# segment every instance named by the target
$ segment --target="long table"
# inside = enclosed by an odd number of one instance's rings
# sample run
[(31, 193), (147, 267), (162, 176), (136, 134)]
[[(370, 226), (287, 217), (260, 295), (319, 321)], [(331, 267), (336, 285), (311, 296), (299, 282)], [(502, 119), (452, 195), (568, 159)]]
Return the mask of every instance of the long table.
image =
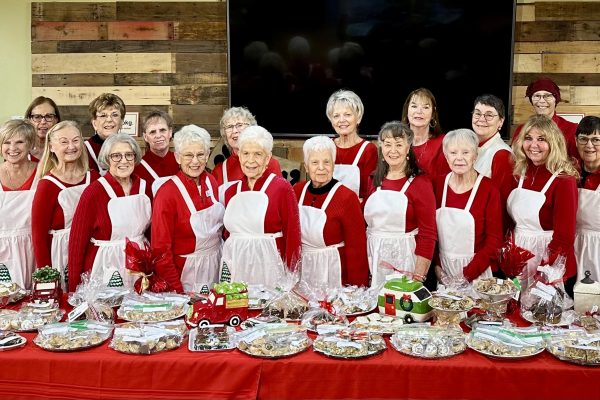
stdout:
[(271, 360), (254, 358), (237, 351), (199, 353), (187, 351), (187, 341), (177, 350), (147, 356), (121, 354), (108, 347), (108, 342), (98, 347), (80, 352), (59, 353), (44, 351), (31, 342), (36, 334), (23, 334), (29, 339), (25, 347), (0, 353), (0, 399), (196, 399), (200, 398), (221, 399), (326, 399), (330, 398), (367, 399), (542, 399), (600, 399), (600, 368), (578, 366), (560, 361), (545, 352), (528, 359), (513, 361), (491, 359), (470, 349), (458, 356), (437, 360), (423, 360), (400, 354), (389, 345), (384, 353), (360, 360), (337, 360), (316, 353), (311, 349), (293, 357)]

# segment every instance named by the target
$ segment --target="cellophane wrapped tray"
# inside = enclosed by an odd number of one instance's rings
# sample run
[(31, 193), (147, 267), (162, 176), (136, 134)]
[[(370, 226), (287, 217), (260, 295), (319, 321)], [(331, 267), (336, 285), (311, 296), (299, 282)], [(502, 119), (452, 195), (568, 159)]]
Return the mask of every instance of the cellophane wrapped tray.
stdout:
[(313, 344), (314, 351), (333, 358), (344, 359), (356, 359), (368, 357), (381, 353), (387, 348), (383, 335), (371, 333), (367, 331), (348, 328), (349, 329), (339, 330), (331, 333), (321, 334), (316, 338)]
[(116, 325), (113, 337), (109, 346), (119, 352), (129, 354), (148, 355), (179, 348), (186, 336), (187, 332), (187, 328), (183, 320), (169, 321), (149, 323), (131, 322)]
[(466, 348), (465, 335), (461, 330), (429, 325), (426, 322), (422, 324), (416, 324), (406, 325), (400, 328), (391, 338), (391, 343), (394, 349), (403, 354), (419, 358), (432, 359), (447, 358), (464, 352)]
[(110, 336), (113, 330), (113, 325), (96, 321), (85, 321), (68, 322), (46, 325), (42, 327), (38, 330), (38, 335), (34, 338), (34, 343), (45, 350), (59, 352), (79, 351), (98, 346), (107, 340)]
[(189, 332), (188, 349), (191, 351), (217, 351), (230, 350), (235, 348), (235, 342), (232, 335), (235, 331), (235, 328), (221, 324), (217, 324), (193, 328)]
[(58, 303), (52, 302), (34, 302), (23, 304), (19, 311), (4, 309), (0, 311), (0, 330), (8, 330), (20, 332), (29, 332), (38, 330), (42, 326), (59, 322), (65, 314), (64, 310), (59, 308)]
[(309, 348), (312, 343), (311, 339), (307, 336), (306, 329), (294, 324), (278, 323), (260, 325), (254, 328), (239, 332), (235, 334), (235, 339), (238, 349), (242, 352), (253, 357), (274, 359), (292, 356), (302, 352)]
[(122, 303), (117, 312), (117, 315), (124, 320), (134, 322), (158, 322), (176, 319), (185, 315), (188, 308), (188, 304), (190, 300), (189, 296), (172, 293), (157, 293), (145, 292), (141, 295), (133, 294), (129, 294), (125, 296)]
[(545, 339), (549, 336), (548, 332), (541, 331), (539, 327), (533, 326), (525, 328), (485, 325), (476, 325), (467, 337), (467, 343), (468, 347), (480, 353), (493, 358), (502, 359), (513, 359), (530, 357), (540, 353), (545, 349)]
[(600, 333), (589, 333), (581, 328), (554, 330), (546, 342), (546, 347), (549, 352), (561, 360), (577, 364), (589, 366), (600, 366)]

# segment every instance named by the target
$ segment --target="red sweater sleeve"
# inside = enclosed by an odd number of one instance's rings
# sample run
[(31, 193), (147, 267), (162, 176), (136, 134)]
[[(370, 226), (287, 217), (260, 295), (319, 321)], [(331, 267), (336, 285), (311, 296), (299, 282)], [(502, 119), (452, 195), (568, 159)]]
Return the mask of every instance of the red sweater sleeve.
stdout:
[(514, 161), (513, 154), (506, 150), (501, 150), (496, 152), (493, 158), (492, 163), (491, 178), (492, 182), (499, 192), (502, 210), (502, 232), (504, 235), (511, 224), (511, 218), (507, 211), (506, 205), (508, 197), (513, 188), (514, 177), (513, 174)]
[(370, 175), (374, 172), (377, 166), (378, 158), (378, 152), (377, 147), (373, 143), (369, 143), (365, 149), (358, 163), (358, 167), (360, 168), (360, 179), (359, 198), (364, 199), (368, 196), (369, 184), (369, 179)]
[(212, 175), (215, 179), (219, 187), (223, 182), (223, 163), (221, 162), (214, 167), (211, 173)]
[(407, 191), (407, 196), (412, 205), (412, 209), (415, 214), (417, 225), (419, 231), (415, 238), (416, 242), (415, 254), (430, 260), (432, 259), (437, 240), (436, 209), (436, 201), (431, 182), (427, 176), (423, 175), (416, 177)]
[(289, 182), (282, 178), (278, 177), (272, 182), (279, 181), (277, 185), (278, 189), (277, 199), (278, 203), (277, 206), (281, 221), (283, 237), (278, 239), (280, 251), (285, 257), (284, 261), (290, 270), (295, 269), (301, 257), (301, 234), (299, 217), (299, 213), (296, 196)]
[(576, 218), (578, 203), (578, 198), (577, 183), (574, 177), (566, 176), (559, 176), (555, 181), (556, 186), (552, 193), (553, 215), (553, 234), (552, 239), (548, 246), (550, 257), (550, 262), (553, 262), (557, 255), (561, 253), (567, 256), (565, 278), (575, 275), (577, 271), (574, 250), (574, 244), (576, 229)]
[(355, 193), (344, 187), (339, 187), (336, 197), (341, 194), (341, 210), (340, 208), (341, 216), (340, 221), (344, 243), (344, 251), (340, 252), (342, 257), (341, 265), (346, 267), (342, 269), (342, 283), (345, 285), (351, 285), (364, 286), (368, 285), (368, 277), (369, 273), (366, 243), (366, 230), (360, 202)]
[(51, 266), (51, 248), (52, 236), (49, 232), (53, 227), (53, 221), (60, 221), (60, 227), (55, 226), (54, 228), (59, 229), (64, 227), (64, 217), (62, 209), (58, 202), (58, 195), (61, 189), (54, 183), (45, 179), (41, 179), (38, 184), (34, 197), (32, 207), (32, 243), (37, 267)]

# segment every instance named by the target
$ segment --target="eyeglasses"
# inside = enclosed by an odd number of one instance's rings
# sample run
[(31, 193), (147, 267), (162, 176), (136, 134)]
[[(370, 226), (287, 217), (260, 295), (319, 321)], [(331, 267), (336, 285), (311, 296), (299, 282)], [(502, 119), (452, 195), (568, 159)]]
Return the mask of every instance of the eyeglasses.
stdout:
[(581, 145), (587, 145), (587, 143), (591, 141), (592, 145), (596, 146), (600, 146), (600, 137), (597, 136), (591, 137), (580, 135), (581, 136), (577, 136), (577, 143)]
[(226, 133), (227, 132), (231, 132), (235, 129), (240, 130), (245, 127), (249, 126), (249, 123), (236, 123), (238, 124), (234, 124), (228, 125), (224, 127)]
[(46, 115), (38, 114), (34, 114), (30, 116), (30, 119), (34, 121), (34, 122), (38, 122), (38, 123), (44, 120), (47, 122), (51, 122), (55, 120), (56, 119), (56, 115), (54, 114), (44, 114)]
[(111, 119), (116, 120), (120, 119), (121, 117), (120, 113), (114, 112), (110, 114), (103, 113), (101, 114), (96, 114), (96, 119), (102, 120), (106, 120), (107, 119), (110, 117)]
[(185, 162), (189, 162), (193, 161), (194, 158), (197, 158), (199, 162), (200, 161), (206, 161), (206, 157), (205, 153), (199, 153), (195, 154), (189, 153), (187, 153), (182, 155), (183, 160), (187, 161)]
[(536, 94), (531, 97), (532, 101), (538, 101), (542, 99), (543, 98), (546, 102), (550, 101), (554, 99), (554, 95), (552, 94)]
[(126, 161), (132, 161), (135, 159), (135, 155), (137, 155), (133, 152), (128, 152), (124, 153), (112, 153), (109, 155), (110, 159), (114, 162), (120, 162), (123, 158), (124, 157)]
[(473, 111), (472, 114), (473, 120), (477, 121), (478, 120), (483, 116), (484, 118), (487, 122), (491, 122), (498, 114), (494, 114), (489, 112), (487, 113), (482, 113), (479, 111)]

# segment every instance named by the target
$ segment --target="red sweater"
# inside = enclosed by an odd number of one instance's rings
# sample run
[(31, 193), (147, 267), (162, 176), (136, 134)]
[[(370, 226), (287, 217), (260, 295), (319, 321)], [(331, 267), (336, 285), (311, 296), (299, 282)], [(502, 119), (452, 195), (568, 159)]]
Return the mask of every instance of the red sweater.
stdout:
[[(79, 283), (81, 273), (91, 271), (98, 247), (91, 243), (92, 238), (99, 240), (109, 240), (112, 232), (112, 227), (108, 211), (109, 195), (97, 179), (85, 189), (81, 197), (73, 219), (69, 240), (69, 250), (68, 254), (69, 266), (69, 291), (73, 293)], [(108, 173), (104, 176), (119, 198), (125, 196), (124, 192), (120, 184)], [(138, 194), (140, 186), (140, 178), (132, 174), (132, 185), (130, 193)], [(146, 184), (146, 194), (152, 201), (151, 185)]]
[[(552, 119), (557, 125), (563, 134), (566, 141), (568, 156), (574, 158), (580, 162), (581, 160), (577, 147), (576, 140), (576, 131), (578, 124), (571, 122), (567, 120), (555, 113)], [(519, 135), (524, 125), (523, 123), (516, 128), (512, 138), (511, 145), (515, 142)]]
[[(96, 158), (97, 159), (101, 148), (104, 141), (98, 134), (95, 134), (86, 141), (90, 144), (92, 148)], [(99, 166), (93, 158), (86, 146), (86, 151), (88, 151), (88, 155), (89, 167), (92, 170), (99, 172)]]
[[(62, 189), (58, 187), (55, 183), (45, 179), (40, 179), (36, 191), (33, 201), (32, 210), (32, 238), (34, 254), (37, 267), (52, 266), (51, 251), (52, 236), (48, 231), (64, 229), (65, 225), (63, 210), (58, 201), (58, 197)], [(85, 183), (85, 176), (82, 181), (76, 184), (72, 184), (62, 181), (52, 174), (48, 174), (63, 184), (67, 188), (81, 185)], [(101, 176), (95, 171), (91, 171), (90, 183), (98, 179)]]
[[(499, 191), (488, 177), (483, 177), (470, 210), (475, 222), (475, 256), (463, 269), (464, 278), (471, 281), (477, 278), (489, 267), (496, 268), (496, 259), (503, 240), (502, 223), (502, 209)], [(471, 190), (457, 195), (449, 186), (447, 192), (446, 207), (451, 207), (464, 209), (471, 194)], [(441, 203), (445, 180), (445, 176), (437, 176), (433, 183), (436, 199), (437, 208), (441, 208)], [(461, 235), (457, 234), (456, 240), (462, 240)]]
[[(268, 197), (269, 201), (264, 222), (264, 233), (273, 233), (282, 232), (283, 236), (276, 239), (276, 243), (282, 259), (286, 264), (290, 270), (295, 269), (297, 264), (300, 259), (301, 243), (301, 236), (298, 207), (296, 198), (293, 190), (289, 182), (281, 177), (275, 177), (271, 182), (265, 193)], [(225, 193), (224, 197), (225, 207), (237, 192), (238, 185), (232, 185)], [(270, 174), (265, 172), (255, 183), (252, 190), (259, 191)], [(250, 191), (247, 180), (243, 178), (242, 183), (241, 191)], [(226, 237), (230, 236), (225, 229), (224, 236)]]
[(580, 187), (591, 190), (596, 190), (600, 184), (600, 170), (599, 170), (594, 173), (587, 173), (583, 170), (582, 178), (580, 182), (579, 187)]
[[(436, 208), (435, 197), (430, 179), (425, 175), (420, 175), (415, 177), (405, 193), (408, 199), (408, 204), (406, 212), (406, 232), (410, 232), (417, 228), (419, 229), (418, 233), (415, 238), (416, 242), (415, 254), (430, 260), (432, 259), (437, 239), (436, 212)], [(391, 190), (400, 191), (406, 182), (407, 177), (396, 180), (384, 179), (381, 188), (385, 190)], [(370, 179), (369, 186), (369, 196), (375, 192), (376, 188)], [(366, 198), (362, 204), (366, 204)]]
[(442, 144), (445, 134), (440, 134), (439, 136), (430, 138), (423, 144), (416, 146), (412, 146), (416, 159), (417, 164), (422, 171), (428, 175), (432, 179), (439, 175), (446, 176), (450, 169), (444, 154)]
[[(576, 275), (576, 263), (574, 253), (574, 244), (576, 228), (576, 217), (578, 201), (577, 181), (573, 176), (559, 175), (550, 186), (546, 193), (546, 199), (539, 213), (541, 227), (546, 231), (553, 231), (552, 239), (548, 247), (550, 254), (550, 263), (561, 253), (567, 256), (565, 278)], [(541, 191), (548, 180), (552, 175), (543, 164), (537, 167), (529, 163), (524, 182), (522, 188), (532, 190)], [(512, 187), (517, 188), (519, 178), (515, 177)]]
[[(327, 220), (323, 233), (326, 246), (333, 245), (344, 241), (344, 246), (337, 249), (341, 257), (342, 285), (351, 285), (364, 286), (368, 285), (369, 270), (366, 243), (366, 231), (360, 203), (355, 193), (343, 185), (338, 188), (326, 210)], [(302, 205), (321, 208), (330, 190), (323, 193), (317, 189), (312, 194), (309, 186)], [(306, 182), (302, 181), (293, 186), (298, 202)]]
[[(360, 179), (359, 198), (364, 199), (368, 193), (368, 186), (369, 176), (373, 173), (377, 166), (378, 158), (378, 152), (377, 147), (373, 143), (369, 143), (363, 152), (359, 160), (357, 165), (360, 171)], [(335, 164), (352, 164), (364, 141), (363, 139), (359, 143), (349, 148), (341, 148), (336, 146), (336, 157)]]
[[(228, 181), (241, 180), (245, 178), (241, 168), (239, 156), (236, 154), (232, 154), (227, 160), (226, 166), (227, 168), (227, 177)], [(279, 163), (274, 157), (272, 157), (264, 174), (274, 173), (278, 176), (282, 176), (282, 174)], [(218, 163), (212, 171), (212, 174), (220, 187), (224, 182), (223, 171), (223, 163)]]
[[(176, 160), (173, 152), (169, 151), (164, 157), (160, 157), (148, 149), (142, 158), (142, 159), (146, 161), (159, 177), (170, 176), (175, 175), (180, 169), (179, 165)], [(141, 163), (135, 167), (134, 172), (139, 178), (146, 180), (147, 184), (151, 186), (155, 179)]]
[[(157, 271), (158, 275), (167, 281), (170, 287), (179, 292), (183, 292), (183, 287), (181, 281), (181, 275), (186, 259), (180, 256), (195, 252), (196, 238), (190, 223), (190, 211), (177, 186), (172, 180), (167, 180), (157, 193), (153, 204), (151, 234), (152, 239), (151, 243), (153, 249), (163, 249), (166, 259), (162, 268)], [(196, 210), (203, 210), (213, 205), (213, 198), (205, 195), (208, 189), (205, 180), (207, 176), (211, 182), (214, 196), (217, 196), (217, 183), (210, 173), (204, 171), (199, 178), (199, 186), (181, 171), (176, 174), (181, 180), (193, 202)]]

